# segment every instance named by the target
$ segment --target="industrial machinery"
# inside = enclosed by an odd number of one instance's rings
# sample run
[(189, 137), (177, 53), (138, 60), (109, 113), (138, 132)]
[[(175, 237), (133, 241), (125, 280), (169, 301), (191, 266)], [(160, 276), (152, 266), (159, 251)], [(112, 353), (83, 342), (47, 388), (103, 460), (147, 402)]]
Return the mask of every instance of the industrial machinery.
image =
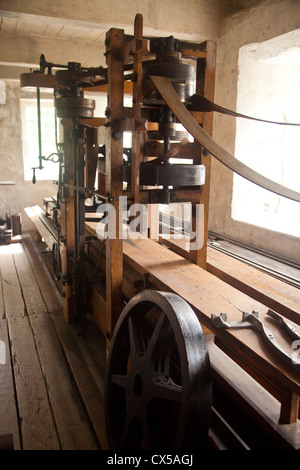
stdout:
[[(210, 317), (213, 311), (191, 307), (198, 293), (190, 287), (190, 294), (184, 299), (182, 284), (168, 286), (173, 260), (163, 253), (162, 257), (153, 251), (153, 262), (148, 273), (137, 256), (151, 257), (151, 250), (164, 249), (158, 244), (159, 204), (187, 203), (191, 205), (190, 228), (196, 239), (201, 229), (201, 244), (189, 237), (188, 261), (182, 259), (183, 273), (206, 267), (210, 173), (212, 155), (234, 171), (269, 190), (298, 201), (300, 195), (269, 180), (242, 164), (211, 139), (213, 115), (206, 111), (216, 110), (213, 103), (216, 47), (212, 40), (197, 45), (172, 38), (143, 38), (143, 16), (136, 15), (133, 36), (126, 36), (123, 30), (112, 28), (106, 33), (106, 67), (86, 68), (75, 62), (64, 65), (50, 63), (41, 55), (40, 71), (21, 75), (21, 86), (50, 87), (54, 88), (56, 113), (63, 126), (63, 143), (59, 148), (59, 174), (57, 199), (45, 199), (46, 216), (41, 216), (50, 233), (54, 272), (61, 280), (65, 316), (68, 322), (78, 321), (87, 312), (92, 312), (107, 341), (108, 351), (105, 400), (107, 433), (110, 449), (190, 449), (207, 447), (212, 400), (212, 378), (208, 348), (202, 327), (222, 337), (227, 345), (232, 332), (220, 332)], [(146, 230), (140, 217), (137, 232), (146, 234), (145, 244), (127, 240), (127, 228), (137, 215), (137, 204), (147, 208)], [(105, 117), (94, 117), (95, 102), (84, 95), (89, 91), (108, 94)], [(131, 147), (123, 148), (123, 132), (131, 132)], [(114, 237), (108, 229), (110, 212), (114, 214)], [(124, 107), (124, 94), (132, 94), (132, 107)], [(160, 263), (165, 264), (165, 277), (161, 276)], [(294, 390), (299, 380), (293, 376)], [(218, 112), (229, 111), (219, 107)]]

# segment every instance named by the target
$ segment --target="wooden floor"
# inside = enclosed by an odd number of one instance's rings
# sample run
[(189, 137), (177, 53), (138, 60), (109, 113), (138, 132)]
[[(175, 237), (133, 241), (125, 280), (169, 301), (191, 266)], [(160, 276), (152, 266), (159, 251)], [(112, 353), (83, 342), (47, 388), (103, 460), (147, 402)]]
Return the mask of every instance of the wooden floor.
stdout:
[(41, 252), (43, 245), (33, 241), (30, 235), (24, 235), (21, 243), (0, 246), (0, 266), (1, 270), (0, 287), (0, 435), (13, 434), (14, 449), (35, 450), (91, 450), (105, 447), (104, 415), (103, 408), (105, 353), (104, 340), (93, 320), (87, 318), (80, 326), (68, 325), (63, 317), (60, 293), (45, 264)]
[[(104, 410), (105, 343), (104, 338), (92, 317), (87, 317), (78, 325), (68, 325), (63, 317), (61, 295), (47, 267), (51, 260), (49, 252), (43, 253), (46, 245), (34, 241), (29, 234), (23, 236), (22, 242), (0, 247), (0, 435), (13, 434), (14, 448), (28, 450), (88, 450), (108, 448), (105, 435)], [(257, 413), (257, 420), (266, 432), (276, 434), (276, 439), (283, 448), (300, 448), (298, 422), (290, 425), (278, 425), (281, 404), (241, 369), (226, 355), (212, 343), (209, 349), (211, 365), (214, 373), (214, 384), (225, 383), (230, 395), (234, 390), (236, 403), (246, 399), (246, 407), (251, 406), (251, 418)], [(156, 266), (152, 251), (149, 263), (154, 271), (162, 263), (160, 258)], [(126, 260), (135, 246), (127, 244), (125, 248)], [(138, 250), (137, 256), (143, 252), (143, 263), (147, 263), (147, 250)], [(229, 447), (218, 448), (232, 448), (232, 435), (229, 435)], [(234, 373), (239, 375), (232, 385)], [(249, 429), (241, 419), (241, 427)], [(224, 402), (223, 388), (220, 401)], [(164, 256), (177, 256), (170, 252)], [(139, 264), (139, 269), (143, 269), (143, 264)], [(219, 400), (214, 399), (217, 406)]]

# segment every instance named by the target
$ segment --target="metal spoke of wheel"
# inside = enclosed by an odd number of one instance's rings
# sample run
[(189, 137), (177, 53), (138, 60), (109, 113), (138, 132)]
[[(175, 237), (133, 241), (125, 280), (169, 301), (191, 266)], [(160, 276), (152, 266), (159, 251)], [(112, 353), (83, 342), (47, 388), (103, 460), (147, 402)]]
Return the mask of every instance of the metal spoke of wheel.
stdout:
[(146, 290), (134, 296), (124, 309), (117, 323), (111, 343), (107, 364), (105, 395), (105, 410), (107, 435), (110, 449), (186, 450), (205, 446), (207, 437), (211, 404), (211, 383), (209, 359), (205, 340), (200, 323), (190, 306), (180, 297), (175, 294), (150, 290)]

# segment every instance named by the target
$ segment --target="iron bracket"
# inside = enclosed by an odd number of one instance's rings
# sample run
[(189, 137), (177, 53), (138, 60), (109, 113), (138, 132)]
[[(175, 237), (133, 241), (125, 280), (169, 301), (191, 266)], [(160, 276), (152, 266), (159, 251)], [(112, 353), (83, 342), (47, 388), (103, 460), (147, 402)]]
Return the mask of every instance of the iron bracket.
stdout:
[[(252, 329), (260, 333), (262, 337), (268, 346), (278, 357), (300, 374), (300, 362), (294, 358), (294, 354), (290, 354), (283, 350), (276, 340), (272, 332), (264, 326), (263, 322), (258, 317), (258, 312), (254, 311), (252, 313), (244, 312), (243, 313), (242, 321), (235, 321), (227, 322), (227, 313), (221, 313), (219, 316), (214, 314), (211, 315), (211, 320), (213, 325), (218, 328), (231, 329), (243, 329), (247, 328)], [(267, 313), (269, 315), (277, 321), (282, 329), (283, 329), (294, 339), (300, 340), (300, 336), (293, 327), (286, 323), (284, 319), (279, 315), (269, 309)]]

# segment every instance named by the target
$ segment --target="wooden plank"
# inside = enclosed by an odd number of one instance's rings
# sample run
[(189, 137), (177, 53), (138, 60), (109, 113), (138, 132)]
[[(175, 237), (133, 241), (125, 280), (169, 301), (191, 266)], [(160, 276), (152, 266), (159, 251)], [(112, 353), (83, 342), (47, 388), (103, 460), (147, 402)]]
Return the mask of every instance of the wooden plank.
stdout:
[(107, 450), (108, 446), (105, 429), (104, 404), (104, 380), (96, 363), (89, 350), (83, 337), (77, 333), (74, 325), (68, 325), (63, 317), (60, 313), (52, 313), (51, 317), (62, 345), (70, 367), (87, 411), (90, 417), (93, 427), (103, 450)]
[[(205, 167), (205, 184), (201, 186), (199, 204), (204, 205), (203, 238), (203, 245), (196, 250), (190, 249), (190, 260), (202, 268), (206, 269), (207, 253), (208, 226), (209, 210), (210, 189), (211, 169), (211, 155), (200, 157), (202, 149), (200, 142), (195, 139), (195, 155), (200, 155), (194, 159), (194, 164), (202, 163)], [(196, 93), (201, 93), (207, 98), (213, 101), (214, 97), (215, 83), (216, 53), (216, 42), (210, 40), (206, 42), (206, 55), (205, 59), (197, 59), (197, 70)], [(203, 128), (206, 133), (211, 136), (213, 131), (213, 113), (203, 113)], [(197, 233), (199, 223), (195, 204), (192, 204), (192, 229), (193, 233)]]
[[(139, 173), (140, 163), (142, 160), (141, 156), (142, 144), (142, 138), (141, 131), (136, 130), (136, 131), (132, 133), (132, 144), (131, 167), (131, 172), (130, 187), (133, 203), (137, 204), (139, 201)], [(143, 70), (142, 71), (143, 61), (143, 54), (142, 50), (135, 51), (133, 58), (133, 71), (135, 74), (136, 78), (133, 84), (133, 97), (132, 118), (141, 119), (142, 88)], [(135, 18), (134, 29), (134, 39), (140, 39), (143, 37), (143, 15), (137, 14)]]
[(116, 212), (116, 237), (107, 238), (106, 243), (106, 311), (107, 317), (108, 337), (111, 337), (113, 331), (122, 309), (122, 288), (123, 268), (122, 251), (123, 241), (119, 237), (119, 196), (123, 194), (123, 134), (115, 130), (114, 123), (123, 118), (123, 105), (124, 99), (123, 78), (123, 61), (122, 52), (124, 44), (124, 30), (113, 28), (106, 33), (106, 61), (108, 68), (108, 107), (110, 110), (110, 120), (112, 125), (109, 129), (109, 138), (106, 147), (106, 192), (114, 198), (113, 206)]
[(36, 279), (48, 312), (52, 312), (60, 310), (62, 307), (62, 298), (60, 293), (49, 271), (44, 262), (40, 252), (41, 248), (39, 250), (38, 244), (34, 242), (29, 233), (23, 235), (23, 246), (32, 269), (34, 273)]
[(274, 257), (263, 250), (252, 249), (242, 244), (241, 245), (235, 241), (219, 239), (217, 235), (212, 234), (212, 237), (216, 236), (217, 240), (212, 240), (211, 245), (215, 249), (247, 263), (252, 266), (260, 269), (267, 273), (271, 274), (279, 279), (284, 280), (292, 285), (299, 288), (300, 286), (300, 273), (299, 264), (288, 261), (286, 262), (282, 259)]
[(47, 309), (43, 299), (34, 275), (27, 257), (21, 244), (19, 251), (13, 254), (15, 264), (17, 271), (17, 273), (21, 287), (26, 309), (27, 314), (30, 315), (37, 313), (46, 313)]
[(11, 363), (7, 325), (7, 320), (1, 320), (0, 323), (0, 434), (12, 434), (13, 436), (14, 450), (20, 450), (20, 441), (18, 419), (17, 409), (15, 399), (15, 395)]
[[(300, 291), (299, 289), (271, 276), (264, 272), (241, 261), (208, 246), (207, 253), (207, 270), (220, 279), (234, 287), (279, 313), (283, 316), (300, 325)], [(188, 252), (186, 248), (187, 243), (185, 238), (177, 239), (166, 239), (160, 236), (160, 242), (169, 247), (175, 252), (188, 260)]]
[(57, 242), (56, 241), (55, 237), (52, 235), (40, 219), (39, 215), (34, 211), (32, 207), (28, 207), (24, 209), (26, 213), (33, 223), (40, 235), (44, 240), (49, 248), (52, 249), (53, 243)]
[(208, 271), (250, 296), (294, 322), (300, 325), (300, 290), (295, 287), (290, 285), (238, 260), (211, 248), (208, 248)]
[(17, 317), (8, 319), (10, 341), (12, 345), (12, 356), (16, 390), (22, 437), (22, 446), (24, 450), (59, 450), (60, 447), (52, 415), (46, 387), (39, 360), (29, 321), (29, 317)]
[(52, 321), (49, 315), (32, 315), (30, 319), (44, 376), (48, 385), (48, 392), (50, 401), (61, 446), (63, 450), (94, 450), (100, 448), (96, 438), (91, 428), (88, 417), (79, 398), (78, 391), (73, 385), (63, 351), (58, 338)]
[(25, 307), (19, 282), (16, 270), (12, 253), (20, 250), (20, 244), (13, 244), (15, 245), (0, 246), (1, 274), (2, 272), (2, 284), (6, 318), (8, 318), (20, 316), (24, 316), (25, 312)]

